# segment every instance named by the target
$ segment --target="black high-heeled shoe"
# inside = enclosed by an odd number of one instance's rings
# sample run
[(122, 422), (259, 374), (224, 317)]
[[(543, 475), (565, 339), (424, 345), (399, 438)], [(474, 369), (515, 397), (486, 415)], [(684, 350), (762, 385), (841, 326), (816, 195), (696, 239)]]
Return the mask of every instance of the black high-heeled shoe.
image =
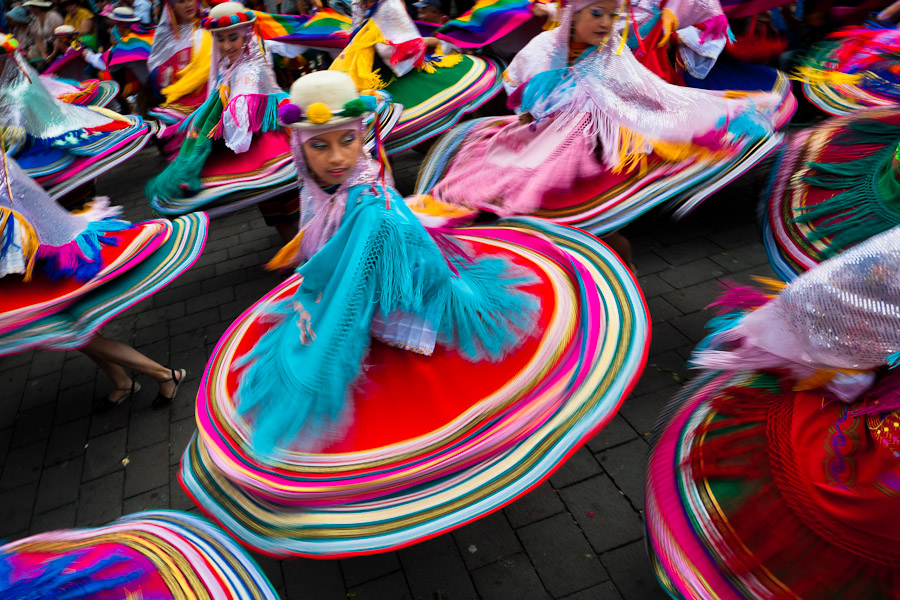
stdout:
[(100, 414), (108, 412), (121, 404), (125, 401), (133, 397), (140, 391), (141, 387), (139, 383), (137, 383), (136, 379), (132, 378), (132, 384), (130, 388), (118, 388), (114, 391), (128, 392), (116, 401), (112, 401), (107, 397), (103, 397), (96, 400), (94, 406), (93, 412), (96, 414)]
[(163, 396), (161, 392), (158, 393), (152, 404), (152, 409), (160, 409), (167, 406), (173, 402), (177, 394), (178, 390), (186, 375), (186, 371), (183, 369), (176, 371), (171, 369), (172, 376), (163, 382), (174, 381), (175, 383), (175, 389), (174, 389), (171, 397)]

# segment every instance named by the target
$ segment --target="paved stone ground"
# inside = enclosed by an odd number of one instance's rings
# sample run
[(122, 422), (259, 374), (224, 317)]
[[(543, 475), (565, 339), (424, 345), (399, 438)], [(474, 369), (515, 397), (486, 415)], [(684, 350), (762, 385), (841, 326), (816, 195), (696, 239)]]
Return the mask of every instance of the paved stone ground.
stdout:
[[(711, 200), (687, 221), (677, 224), (660, 215), (648, 215), (624, 231), (634, 245), (639, 276), (653, 320), (653, 341), (643, 378), (614, 420), (538, 489), (499, 512), (459, 530), (405, 550), (370, 557), (337, 561), (259, 559), (281, 596), (292, 599), (457, 600), (604, 599), (649, 600), (666, 597), (656, 584), (645, 555), (642, 514), (646, 441), (659, 411), (687, 377), (684, 362), (694, 344), (702, 338), (706, 306), (725, 280), (744, 282), (753, 274), (772, 276), (755, 223), (755, 202), (766, 168), (760, 168)], [(260, 266), (275, 254), (280, 241), (254, 208), (214, 221), (205, 253), (193, 268), (167, 288), (109, 323), (104, 334), (129, 343), (161, 363), (188, 369), (188, 379), (174, 405), (158, 412), (148, 408), (157, 390), (145, 377), (139, 397), (102, 416), (91, 415), (92, 400), (110, 391), (111, 385), (89, 360), (77, 352), (37, 352), (4, 357), (0, 367), (0, 537), (12, 539), (57, 528), (101, 525), (130, 512), (156, 508), (193, 509), (177, 482), (178, 460), (194, 429), (193, 402), (209, 352), (231, 321), (279, 281)], [(151, 218), (142, 193), (145, 180), (164, 165), (154, 150), (149, 150), (100, 179), (96, 190), (124, 206), (129, 220)], [(409, 152), (396, 161), (398, 188), (409, 194), (421, 156)]]

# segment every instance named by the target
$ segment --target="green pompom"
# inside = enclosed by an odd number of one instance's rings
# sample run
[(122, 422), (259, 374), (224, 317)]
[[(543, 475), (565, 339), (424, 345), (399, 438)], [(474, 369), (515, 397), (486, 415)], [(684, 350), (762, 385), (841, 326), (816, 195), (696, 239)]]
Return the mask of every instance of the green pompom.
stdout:
[(343, 116), (354, 117), (358, 117), (369, 111), (366, 104), (362, 99), (358, 98), (344, 104)]

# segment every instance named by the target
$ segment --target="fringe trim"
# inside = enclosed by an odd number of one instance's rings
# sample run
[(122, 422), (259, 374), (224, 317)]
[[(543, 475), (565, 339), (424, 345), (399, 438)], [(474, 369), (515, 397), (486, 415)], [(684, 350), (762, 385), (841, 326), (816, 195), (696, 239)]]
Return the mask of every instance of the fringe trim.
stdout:
[(436, 55), (426, 56), (422, 64), (417, 67), (418, 70), (429, 74), (434, 73), (436, 68), (450, 68), (456, 66), (462, 62), (463, 58), (462, 54), (453, 54), (449, 55)]
[(59, 246), (39, 245), (35, 257), (42, 262), (41, 271), (53, 280), (72, 279), (79, 281), (88, 281), (97, 275), (103, 267), (101, 252), (103, 245), (112, 246), (118, 245), (119, 237), (111, 234), (131, 228), (130, 223), (115, 218), (89, 222), (86, 228), (70, 242)]
[(186, 131), (186, 136), (176, 157), (159, 175), (149, 181), (145, 187), (145, 195), (149, 198), (182, 198), (200, 191), (202, 187), (201, 172), (212, 150), (212, 142), (208, 137), (210, 132), (222, 119), (222, 104), (220, 95), (211, 93), (205, 102), (183, 121), (178, 131)]
[(63, 102), (78, 105), (86, 103), (92, 99), (95, 95), (100, 82), (99, 80), (92, 80), (82, 83), (83, 87), (75, 92), (65, 94), (58, 99)]
[[(830, 190), (843, 190), (817, 205), (795, 209), (797, 214), (792, 220), (797, 223), (811, 224), (813, 220), (822, 219), (809, 235), (812, 242), (829, 238), (829, 244), (823, 251), (824, 257), (829, 257), (848, 247), (865, 240), (900, 223), (900, 214), (887, 200), (900, 201), (900, 185), (897, 181), (892, 166), (892, 158), (900, 140), (900, 127), (887, 124), (877, 120), (865, 120), (851, 123), (850, 130), (839, 135), (834, 141), (838, 144), (862, 145), (860, 158), (843, 163), (808, 163), (809, 167), (819, 174), (804, 177), (808, 185)], [(870, 146), (885, 145), (882, 149), (872, 152)]]
[(241, 109), (238, 105), (241, 98), (245, 99), (250, 132), (266, 132), (281, 129), (281, 125), (278, 122), (278, 107), (289, 99), (288, 95), (283, 93), (276, 94), (248, 94), (240, 95), (230, 99), (223, 112), (220, 120), (207, 136), (211, 139), (221, 139), (224, 135), (224, 122), (225, 118), (231, 118), (235, 125), (240, 125), (238, 114)]
[(359, 91), (384, 89), (388, 84), (374, 68), (375, 48), (375, 43), (388, 43), (374, 22), (370, 18), (356, 34), (348, 45), (332, 63), (331, 69), (345, 72), (352, 77)]
[(641, 176), (647, 168), (647, 157), (653, 153), (667, 162), (678, 163), (692, 158), (707, 162), (719, 160), (731, 155), (732, 151), (724, 148), (727, 135), (733, 138), (760, 138), (769, 131), (754, 118), (752, 105), (747, 110), (729, 119), (723, 118), (714, 129), (690, 140), (681, 142), (661, 139), (622, 126), (608, 115), (579, 83), (577, 76), (565, 68), (547, 71), (534, 76), (522, 88), (519, 111), (529, 113), (537, 119), (553, 118), (561, 129), (574, 119), (580, 119), (584, 113), (589, 114), (591, 126), (586, 128), (583, 133), (594, 149), (598, 143), (602, 154), (602, 163), (614, 173), (638, 171)]

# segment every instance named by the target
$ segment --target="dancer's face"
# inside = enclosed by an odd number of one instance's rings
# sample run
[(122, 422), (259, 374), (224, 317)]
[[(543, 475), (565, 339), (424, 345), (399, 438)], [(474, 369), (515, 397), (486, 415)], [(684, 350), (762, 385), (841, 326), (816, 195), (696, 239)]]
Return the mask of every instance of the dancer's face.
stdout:
[(195, 19), (197, 15), (197, 4), (196, 0), (175, 0), (172, 5), (175, 16), (179, 24), (184, 24), (189, 23)]
[(573, 26), (575, 42), (591, 45), (602, 45), (611, 33), (617, 14), (617, 3), (613, 0), (601, 0), (575, 13)]
[(227, 30), (225, 31), (216, 31), (214, 36), (217, 49), (221, 56), (225, 57), (229, 64), (233, 64), (239, 57), (243, 48), (245, 40), (245, 33), (234, 30)]
[(359, 157), (361, 140), (358, 132), (352, 129), (325, 132), (309, 139), (303, 145), (304, 153), (309, 169), (319, 181), (328, 185), (338, 185), (344, 183), (349, 177), (356, 165)]

